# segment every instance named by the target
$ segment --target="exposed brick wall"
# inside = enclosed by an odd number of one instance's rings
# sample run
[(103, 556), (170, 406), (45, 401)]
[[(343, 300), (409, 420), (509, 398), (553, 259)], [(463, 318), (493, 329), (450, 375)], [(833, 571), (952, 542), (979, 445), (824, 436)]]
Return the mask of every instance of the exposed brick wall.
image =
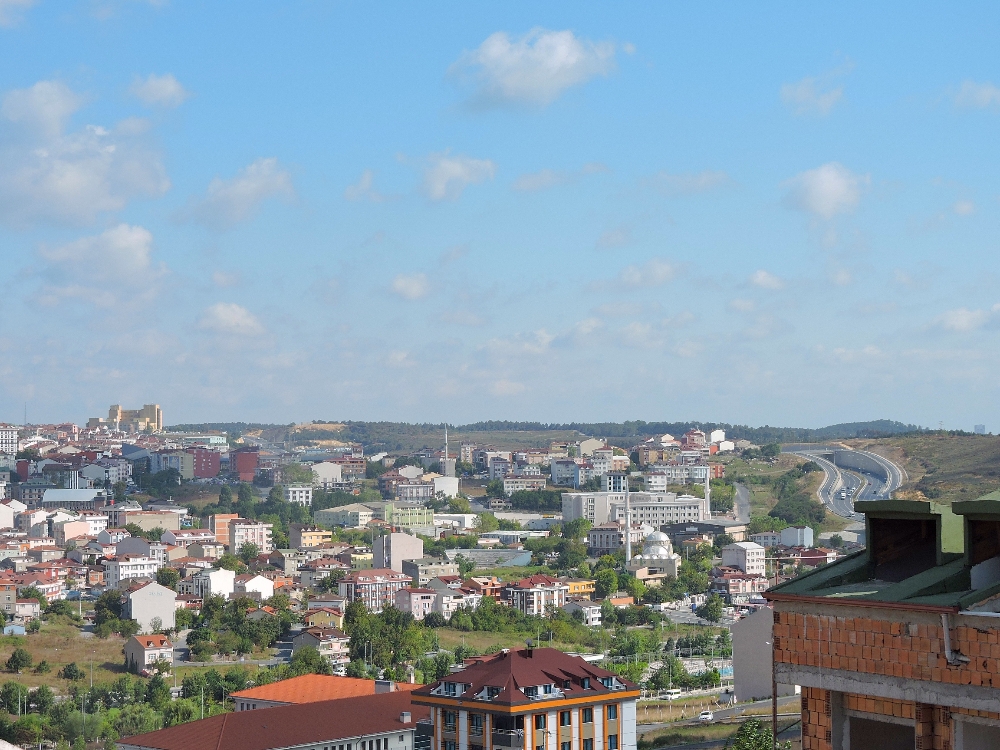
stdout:
[(830, 692), (822, 689), (802, 687), (802, 750), (832, 750), (832, 708)]
[(982, 629), (964, 626), (951, 628), (952, 647), (971, 660), (960, 666), (948, 666), (944, 653), (943, 633), (940, 624), (908, 623), (865, 617), (846, 617), (775, 611), (774, 644), (776, 662), (912, 679), (1000, 688), (1000, 633), (995, 629)]
[(843, 706), (846, 710), (850, 710), (868, 713), (907, 719), (915, 719), (915, 703), (909, 702), (851, 694), (844, 694), (843, 699)]

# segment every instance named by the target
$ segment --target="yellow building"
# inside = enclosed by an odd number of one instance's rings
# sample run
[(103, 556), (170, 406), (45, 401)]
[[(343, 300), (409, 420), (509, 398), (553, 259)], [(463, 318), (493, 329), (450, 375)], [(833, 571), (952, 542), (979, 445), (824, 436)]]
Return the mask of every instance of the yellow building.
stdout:
[(568, 585), (569, 589), (567, 593), (567, 598), (578, 598), (583, 597), (588, 598), (592, 598), (596, 590), (596, 584), (594, 580), (586, 579), (563, 579), (563, 583)]
[(137, 432), (149, 430), (156, 432), (163, 431), (163, 417), (161, 407), (156, 404), (145, 404), (142, 409), (130, 410), (124, 409), (119, 405), (112, 405), (109, 410), (108, 423), (119, 429), (127, 429)]
[(305, 614), (304, 621), (308, 627), (331, 627), (339, 629), (343, 628), (344, 617), (343, 613), (338, 610), (330, 608), (323, 608), (310, 611)]

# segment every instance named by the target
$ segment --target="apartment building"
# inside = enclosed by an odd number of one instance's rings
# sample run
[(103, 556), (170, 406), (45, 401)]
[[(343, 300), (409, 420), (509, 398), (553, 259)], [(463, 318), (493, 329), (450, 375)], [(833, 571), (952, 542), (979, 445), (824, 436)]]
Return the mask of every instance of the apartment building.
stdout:
[(273, 524), (239, 518), (229, 522), (230, 549), (236, 553), (245, 544), (252, 544), (256, 546), (261, 554), (268, 554), (274, 549), (272, 539)]
[(409, 586), (412, 581), (410, 577), (400, 572), (385, 568), (376, 568), (352, 572), (339, 581), (339, 594), (347, 600), (361, 600), (370, 612), (378, 613), (387, 605), (395, 603), (396, 592)]
[(508, 476), (503, 479), (503, 491), (505, 495), (509, 496), (518, 491), (537, 491), (544, 490), (547, 485), (546, 477), (541, 476)]
[(358, 503), (339, 507), (320, 510), (314, 513), (314, 518), (316, 522), (324, 526), (331, 527), (337, 526), (349, 528), (361, 528), (367, 526), (375, 516), (374, 512), (366, 505)]
[(217, 514), (209, 516), (208, 522), (209, 524), (208, 528), (214, 537), (216, 541), (226, 546), (230, 546), (229, 526), (231, 522), (239, 518), (239, 514)]
[(154, 578), (160, 565), (156, 560), (145, 556), (121, 555), (103, 561), (104, 577), (107, 586), (111, 588), (120, 588), (123, 581), (139, 578)]
[(289, 524), (289, 542), (292, 548), (301, 549), (314, 547), (332, 541), (332, 532), (316, 526), (311, 526), (297, 523)]
[[(609, 522), (592, 527), (588, 532), (587, 543), (589, 553), (594, 556), (611, 555), (625, 548), (625, 526), (623, 522)], [(633, 550), (638, 551), (646, 536), (652, 532), (652, 528), (633, 525), (630, 531), (631, 543)]]
[(997, 661), (1000, 638), (997, 597), (1000, 592), (1000, 491), (976, 500), (953, 503), (950, 507), (927, 501), (859, 501), (855, 508), (866, 517), (867, 548), (771, 589), (763, 595), (772, 602), (774, 673), (778, 684), (802, 686), (802, 748), (821, 750), (916, 748), (983, 750), (1000, 747), (1000, 697)]
[(313, 489), (312, 485), (289, 485), (284, 487), (284, 498), (288, 503), (310, 506), (312, 505)]
[(395, 605), (400, 611), (411, 614), (415, 620), (422, 621), (426, 615), (435, 611), (435, 603), (439, 592), (429, 588), (402, 588), (395, 593)]
[(402, 561), (401, 571), (410, 577), (421, 587), (427, 586), (431, 580), (443, 576), (458, 576), (460, 572), (459, 564), (437, 558), (424, 557)]
[(722, 566), (736, 568), (744, 573), (754, 576), (765, 576), (765, 549), (760, 545), (753, 542), (737, 542), (721, 548)]
[[(699, 522), (711, 518), (709, 499), (689, 495), (676, 495), (672, 493), (658, 493), (636, 492), (630, 494), (631, 518), (632, 524), (644, 524), (657, 528), (669, 524), (681, 522)], [(624, 522), (626, 517), (625, 499), (610, 504), (610, 520)]]
[(401, 533), (391, 533), (376, 538), (373, 548), (374, 554), (374, 565), (378, 568), (387, 568), (399, 572), (403, 571), (402, 565), (405, 560), (417, 560), (423, 558), (423, 541), (418, 537)]
[(565, 605), (569, 587), (564, 581), (541, 574), (537, 574), (523, 579), (506, 587), (505, 592), (506, 598), (510, 606), (528, 615), (538, 615), (542, 616)]
[(411, 692), (413, 703), (429, 707), (434, 730), (429, 750), (476, 750), (480, 748), (542, 749), (547, 750), (636, 750), (636, 705), (639, 695), (638, 686), (613, 673), (554, 649), (534, 649), (530, 647), (523, 649), (505, 649), (499, 653), (472, 659), (470, 663), (439, 681)]
[(8, 424), (0, 424), (0, 453), (8, 454), (14, 456), (18, 452), (19, 436), (19, 432), (16, 426)]

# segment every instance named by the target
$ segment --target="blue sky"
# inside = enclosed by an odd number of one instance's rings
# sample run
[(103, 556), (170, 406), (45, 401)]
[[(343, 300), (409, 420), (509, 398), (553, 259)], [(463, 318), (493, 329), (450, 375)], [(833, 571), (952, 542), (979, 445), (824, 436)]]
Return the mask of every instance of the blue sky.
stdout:
[(0, 0), (0, 420), (62, 420), (104, 414), (108, 404), (161, 403), (168, 421), (362, 419), (422, 421), (692, 419), (808, 426), (876, 418), (969, 429), (977, 422), (1000, 428), (997, 349), (1000, 80), (1000, 10), (989, 4), (692, 5), (570, 3), (422, 4)]

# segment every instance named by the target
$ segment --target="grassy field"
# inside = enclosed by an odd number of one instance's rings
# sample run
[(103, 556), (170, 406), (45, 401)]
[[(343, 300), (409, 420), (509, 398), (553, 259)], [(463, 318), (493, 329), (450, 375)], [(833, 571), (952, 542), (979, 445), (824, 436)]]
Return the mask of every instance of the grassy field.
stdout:
[[(523, 648), (526, 640), (536, 638), (536, 633), (500, 633), (473, 631), (464, 632), (445, 627), (436, 629), (441, 649), (452, 650), (458, 646), (464, 645), (485, 654), (495, 648)], [(550, 642), (545, 641), (543, 645), (565, 651), (589, 651), (580, 644), (556, 641)], [(612, 637), (609, 633), (608, 642)]]
[(39, 633), (25, 636), (0, 636), (0, 662), (6, 662), (13, 650), (19, 647), (25, 648), (33, 657), (33, 666), (44, 660), (49, 664), (51, 671), (43, 674), (35, 673), (31, 667), (19, 675), (9, 673), (9, 678), (31, 687), (46, 684), (63, 693), (69, 682), (56, 676), (57, 672), (68, 663), (74, 662), (89, 675), (92, 661), (95, 683), (111, 681), (124, 673), (123, 640), (115, 635), (105, 639), (81, 637), (79, 628), (69, 623), (44, 623)]
[(1000, 488), (1000, 436), (976, 435), (957, 436), (935, 433), (929, 433), (888, 439), (844, 441), (852, 447), (867, 449), (884, 455), (903, 467), (909, 476), (902, 489), (943, 502), (973, 499)]
[[(651, 750), (657, 748), (716, 741), (722, 742), (734, 736), (740, 727), (740, 722), (732, 723), (717, 723), (701, 725), (670, 727), (639, 735), (638, 746), (640, 750)], [(783, 731), (794, 724), (796, 719), (778, 720), (779, 731)], [(769, 720), (764, 722), (767, 728), (772, 725)]]

